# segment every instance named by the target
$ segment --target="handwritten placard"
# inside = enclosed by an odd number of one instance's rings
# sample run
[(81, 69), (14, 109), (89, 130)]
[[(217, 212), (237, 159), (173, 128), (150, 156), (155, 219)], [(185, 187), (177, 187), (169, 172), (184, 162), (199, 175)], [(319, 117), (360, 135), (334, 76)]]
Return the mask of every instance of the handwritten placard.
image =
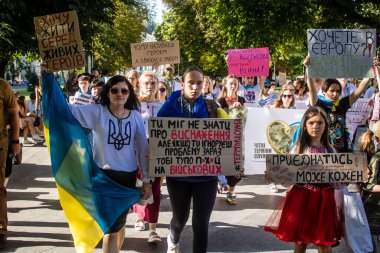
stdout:
[(323, 183), (346, 182), (364, 182), (368, 177), (366, 172), (367, 162), (367, 157), (365, 153), (335, 153), (323, 154), (319, 154), (290, 154), (292, 155), (268, 154), (266, 157), (266, 174), (268, 181), (279, 183), (291, 184), (298, 183)]
[(131, 43), (132, 65), (133, 67), (144, 66), (151, 66), (157, 64), (171, 64), (180, 63), (180, 58), (179, 41), (175, 40), (176, 41), (160, 41), (156, 42), (136, 43)]
[(307, 31), (308, 49), (311, 59), (309, 70), (309, 76), (313, 78), (352, 78), (375, 77), (371, 68), (373, 58), (376, 54), (376, 29), (308, 29)]
[(241, 119), (196, 119), (174, 118), (153, 118), (149, 120), (149, 150), (153, 157), (149, 163), (149, 172), (150, 176), (191, 176), (236, 175), (242, 168), (242, 136)]
[(286, 83), (286, 79), (287, 77), (286, 72), (279, 72), (279, 82), (280, 86), (285, 85)]
[(34, 22), (37, 36), (39, 49), (41, 58), (47, 65), (48, 70), (51, 71), (67, 70), (85, 66), (85, 57), (84, 57), (82, 41), (80, 35), (78, 19), (76, 11), (68, 11), (34, 18)]
[(270, 59), (269, 48), (255, 48), (253, 49), (241, 49), (227, 50), (228, 56), (228, 74), (234, 74), (239, 77), (243, 77), (250, 76), (248, 77), (257, 76), (269, 76), (269, 61)]
[(94, 103), (93, 96), (89, 94), (79, 93), (81, 92), (76, 92), (74, 96), (70, 96), (69, 101), (71, 104), (80, 105), (84, 105)]

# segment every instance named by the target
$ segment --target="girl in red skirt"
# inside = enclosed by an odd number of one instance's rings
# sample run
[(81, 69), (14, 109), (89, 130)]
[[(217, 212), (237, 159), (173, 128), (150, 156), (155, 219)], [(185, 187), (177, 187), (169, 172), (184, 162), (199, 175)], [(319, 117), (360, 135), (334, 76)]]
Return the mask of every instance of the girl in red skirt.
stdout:
[[(283, 241), (295, 243), (294, 248), (294, 253), (302, 253), (306, 252), (307, 244), (315, 244), (318, 248), (319, 253), (331, 253), (331, 246), (337, 243), (341, 236), (341, 225), (334, 196), (334, 189), (332, 184), (328, 183), (308, 184), (309, 183), (293, 185), (285, 197), (276, 208), (263, 230), (271, 232), (278, 238)], [(328, 141), (327, 117), (325, 112), (319, 107), (310, 107), (305, 113), (302, 120), (300, 134), (298, 139), (291, 153), (298, 154), (307, 153), (311, 154), (316, 153), (330, 153), (334, 152)]]

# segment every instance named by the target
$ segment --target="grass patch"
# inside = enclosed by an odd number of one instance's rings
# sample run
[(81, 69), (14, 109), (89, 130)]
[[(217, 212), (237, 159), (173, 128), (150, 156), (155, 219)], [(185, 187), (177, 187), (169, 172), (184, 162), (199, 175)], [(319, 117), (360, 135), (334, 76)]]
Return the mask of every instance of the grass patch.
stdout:
[(26, 100), (30, 99), (29, 98), (29, 96), (32, 92), (31, 91), (23, 90), (14, 90), (14, 92), (19, 92), (20, 94), (21, 95), (26, 97)]

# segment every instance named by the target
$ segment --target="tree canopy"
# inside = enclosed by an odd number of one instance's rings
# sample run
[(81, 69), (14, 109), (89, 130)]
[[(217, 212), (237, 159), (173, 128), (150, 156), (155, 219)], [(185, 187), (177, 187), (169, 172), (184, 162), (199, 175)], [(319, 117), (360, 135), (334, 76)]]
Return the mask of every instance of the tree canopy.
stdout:
[(129, 6), (120, 1), (115, 1), (116, 7), (116, 14), (114, 20), (110, 23), (106, 23), (100, 24), (101, 31), (94, 36), (94, 53), (96, 66), (108, 70), (112, 72), (125, 69), (131, 66), (131, 54), (130, 43), (134, 43), (142, 41), (144, 38), (145, 31), (149, 18), (149, 12), (146, 6), (142, 5), (138, 6)]
[[(81, 33), (82, 40), (86, 51), (92, 51), (92, 42), (94, 35), (100, 32), (102, 27), (98, 24), (106, 23), (111, 24), (115, 17), (117, 9), (117, 3), (112, 0), (93, 1), (89, 0), (67, 0), (63, 1), (59, 0), (45, 0), (37, 1), (19, 0), (15, 1), (11, 0), (2, 0), (0, 3), (0, 68), (0, 77), (4, 76), (5, 67), (13, 55), (17, 53), (24, 54), (32, 52), (37, 53), (38, 49), (33, 19), (34, 17), (72, 10), (77, 10)], [(119, 0), (126, 5), (138, 7), (145, 1), (129, 0)]]
[(337, 0), (333, 1), (315, 0), (280, 0), (276, 1), (256, 0), (231, 0), (227, 1), (221, 0), (166, 0), (165, 3), (170, 9), (164, 17), (163, 23), (156, 27), (156, 36), (160, 39), (169, 40), (176, 39), (180, 41), (181, 53), (181, 66), (192, 64), (200, 66), (208, 74), (223, 75), (228, 71), (224, 59), (227, 49), (269, 47), (273, 66), (276, 62), (276, 69), (286, 71), (291, 74), (297, 75), (302, 73), (302, 60), (307, 53), (306, 42), (306, 30), (312, 28), (373, 28), (380, 30), (380, 4), (374, 1), (362, 0)]

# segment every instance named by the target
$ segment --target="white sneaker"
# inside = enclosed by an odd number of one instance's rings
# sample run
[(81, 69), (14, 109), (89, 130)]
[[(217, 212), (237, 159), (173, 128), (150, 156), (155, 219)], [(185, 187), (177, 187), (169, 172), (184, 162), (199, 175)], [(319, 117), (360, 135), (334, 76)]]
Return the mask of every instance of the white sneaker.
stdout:
[(22, 143), (25, 144), (34, 144), (32, 145), (36, 144), (34, 142), (27, 139), (24, 139)]
[(276, 185), (277, 184), (271, 183), (269, 186), (271, 192), (276, 193), (278, 193), (278, 189)]
[(177, 243), (178, 244), (173, 243), (170, 237), (170, 233), (167, 238), (167, 244), (168, 246), (167, 253), (181, 253), (180, 249), (179, 248), (179, 244)]
[(43, 142), (45, 140), (39, 136), (37, 135), (39, 134), (34, 134), (33, 136), (32, 134), (32, 139), (35, 141), (39, 142)]

